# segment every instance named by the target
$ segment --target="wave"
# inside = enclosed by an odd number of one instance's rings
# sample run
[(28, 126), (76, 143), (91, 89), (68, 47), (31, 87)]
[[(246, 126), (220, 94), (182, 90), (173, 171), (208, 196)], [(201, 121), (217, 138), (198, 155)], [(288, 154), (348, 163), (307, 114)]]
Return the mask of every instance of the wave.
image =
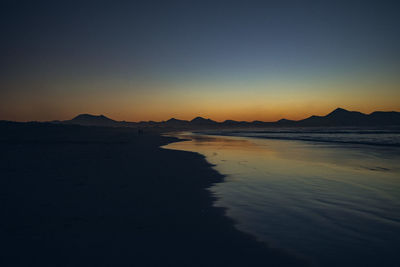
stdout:
[(238, 130), (232, 131), (213, 131), (201, 132), (201, 134), (246, 137), (271, 139), (288, 140), (293, 140), (317, 142), (365, 145), (400, 147), (400, 131), (398, 130), (353, 130), (334, 130), (331, 129), (327, 130), (282, 130), (271, 130), (251, 131), (247, 130), (239, 131)]

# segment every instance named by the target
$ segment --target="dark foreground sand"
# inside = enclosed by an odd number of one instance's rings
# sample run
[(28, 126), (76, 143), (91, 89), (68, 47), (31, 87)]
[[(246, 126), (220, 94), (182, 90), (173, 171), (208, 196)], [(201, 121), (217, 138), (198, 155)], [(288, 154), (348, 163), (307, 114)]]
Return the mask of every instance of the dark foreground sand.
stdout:
[(177, 140), (150, 133), (138, 135), (136, 130), (52, 125), (0, 123), (0, 206), (1, 210), (0, 233), (2, 246), (0, 266), (304, 266), (304, 261), (284, 252), (269, 248), (252, 237), (235, 229), (232, 221), (224, 216), (224, 209), (212, 207), (213, 198), (205, 188), (223, 179), (199, 154), (161, 149), (160, 146)]

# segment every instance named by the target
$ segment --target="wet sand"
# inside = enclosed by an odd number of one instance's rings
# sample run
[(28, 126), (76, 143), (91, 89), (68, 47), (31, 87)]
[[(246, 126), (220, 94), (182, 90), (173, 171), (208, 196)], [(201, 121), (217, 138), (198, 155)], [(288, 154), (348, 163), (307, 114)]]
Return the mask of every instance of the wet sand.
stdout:
[[(399, 266), (400, 214), (400, 188), (399, 184), (400, 172), (400, 150), (397, 146), (391, 147), (384, 145), (366, 145), (338, 142), (318, 142), (239, 136), (210, 135), (187, 133), (180, 133), (175, 135), (190, 141), (170, 143), (166, 148), (177, 150), (197, 152), (205, 156), (207, 161), (220, 173), (226, 176), (225, 181), (214, 185), (209, 189), (218, 199), (214, 205), (227, 208), (227, 215), (236, 221), (238, 229), (250, 233), (274, 247), (289, 249), (310, 259), (318, 266), (330, 267), (343, 266), (353, 267), (358, 266)], [(342, 140), (356, 139), (342, 136)]]
[(159, 147), (178, 140), (155, 133), (137, 134), (137, 130), (34, 124), (9, 124), (1, 123), (0, 128), (0, 204), (2, 216), (0, 225), (3, 248), (0, 266), (306, 266), (303, 260), (280, 250), (270, 248), (253, 237), (237, 230), (232, 220), (226, 217), (224, 209), (213, 207), (214, 199), (206, 188), (223, 180), (222, 176), (212, 169), (203, 156), (196, 153), (163, 149)]

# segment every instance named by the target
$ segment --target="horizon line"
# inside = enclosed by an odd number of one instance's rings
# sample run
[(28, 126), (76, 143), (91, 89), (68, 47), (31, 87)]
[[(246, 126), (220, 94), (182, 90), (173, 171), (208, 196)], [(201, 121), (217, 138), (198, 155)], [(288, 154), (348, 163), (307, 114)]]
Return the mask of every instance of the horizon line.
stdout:
[(272, 121), (254, 120), (248, 121), (250, 120), (241, 120), (227, 119), (220, 121), (205, 117), (200, 116), (196, 116), (190, 120), (183, 119), (179, 119), (175, 117), (171, 117), (165, 120), (145, 120), (135, 121), (119, 120), (115, 120), (110, 117), (103, 114), (81, 113), (75, 116), (71, 119), (61, 120), (34, 120), (20, 121), (14, 120), (0, 119), (2, 121), (28, 123), (38, 122), (39, 123), (46, 123), (59, 122), (70, 121), (80, 116), (86, 115), (94, 117), (103, 117), (107, 119), (111, 120), (115, 122), (136, 123), (142, 123), (151, 122), (160, 123), (167, 122), (171, 120), (176, 120), (186, 122), (190, 122), (198, 118), (206, 120), (210, 120), (217, 123), (223, 123), (228, 121), (254, 123), (252, 122), (275, 123), (283, 120), (290, 121), (300, 121), (314, 116), (319, 117), (326, 116), (338, 110), (343, 110), (347, 112), (355, 112), (360, 113), (366, 115), (370, 115), (376, 112), (393, 112), (400, 113), (400, 111), (392, 110), (376, 110), (369, 113), (365, 113), (360, 111), (354, 110), (349, 110), (341, 107), (337, 107), (324, 115), (316, 115), (314, 114), (304, 118), (300, 119), (290, 119), (282, 118)]

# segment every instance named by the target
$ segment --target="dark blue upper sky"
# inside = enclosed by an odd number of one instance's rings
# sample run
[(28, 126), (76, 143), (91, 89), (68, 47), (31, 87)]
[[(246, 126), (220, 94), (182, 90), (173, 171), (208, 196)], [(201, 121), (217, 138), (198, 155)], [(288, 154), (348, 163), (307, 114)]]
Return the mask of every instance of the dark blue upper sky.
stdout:
[[(380, 91), (382, 104), (372, 108), (400, 108), (399, 102), (393, 102), (393, 95), (398, 96), (398, 79), (400, 61), (399, 4), (395, 1), (280, 1), (2, 1), (0, 9), (1, 34), (0, 55), (0, 94), (12, 104), (0, 110), (9, 119), (47, 119), (50, 110), (60, 117), (83, 111), (111, 114), (124, 119), (157, 119), (162, 117), (141, 107), (138, 102), (148, 102), (148, 106), (160, 107), (160, 102), (165, 102), (164, 113), (184, 117), (196, 112), (218, 118), (216, 103), (199, 100), (199, 96), (233, 102), (240, 106), (239, 95), (249, 92), (242, 97), (247, 110), (252, 108), (249, 103), (257, 95), (280, 102), (286, 95), (297, 94), (303, 98), (313, 99), (316, 90), (322, 97), (331, 96), (339, 102), (345, 96), (340, 92), (350, 88), (360, 94)], [(176, 107), (177, 100), (196, 103), (196, 108), (190, 113), (186, 106)], [(271, 110), (260, 108), (263, 102), (257, 102), (251, 114)], [(300, 108), (315, 107), (315, 102), (298, 102)], [(368, 103), (355, 101), (354, 108), (368, 109)], [(130, 97), (138, 109), (129, 109), (129, 102), (119, 101)], [(364, 89), (365, 78), (378, 87)], [(21, 105), (32, 105), (35, 115), (29, 110), (14, 107)], [(222, 105), (227, 115), (235, 106)], [(62, 101), (67, 103), (64, 109), (52, 103)], [(93, 105), (84, 110), (86, 101), (91, 101)], [(47, 105), (43, 112), (34, 107), (39, 105), (43, 107)], [(126, 108), (117, 110), (118, 102)], [(337, 81), (346, 84), (341, 90)], [(277, 113), (290, 116), (291, 112)], [(114, 99), (110, 103), (104, 99)]]

